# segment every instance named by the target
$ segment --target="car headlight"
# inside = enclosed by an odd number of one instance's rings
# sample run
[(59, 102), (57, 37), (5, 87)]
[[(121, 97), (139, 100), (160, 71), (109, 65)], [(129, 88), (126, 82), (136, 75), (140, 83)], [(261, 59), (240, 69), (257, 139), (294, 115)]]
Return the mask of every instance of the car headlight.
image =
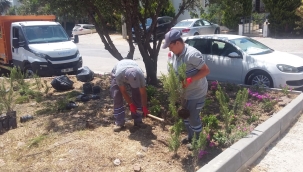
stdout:
[(80, 56), (80, 53), (78, 49), (76, 52), (76, 57)]
[(300, 71), (295, 67), (283, 64), (278, 64), (277, 67), (280, 71), (287, 73), (297, 73)]
[(38, 57), (47, 59), (48, 56), (45, 54), (35, 51), (32, 50), (31, 52), (36, 56)]

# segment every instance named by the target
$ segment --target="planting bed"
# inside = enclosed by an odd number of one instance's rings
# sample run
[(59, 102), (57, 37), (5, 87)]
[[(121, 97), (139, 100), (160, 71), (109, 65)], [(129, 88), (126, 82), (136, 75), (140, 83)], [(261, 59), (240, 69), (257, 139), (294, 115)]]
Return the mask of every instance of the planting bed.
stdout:
[[(153, 115), (164, 118), (164, 123), (150, 118), (143, 119), (148, 128), (140, 129), (134, 127), (130, 115), (127, 116), (126, 130), (117, 133), (113, 133), (114, 121), (112, 114), (113, 107), (109, 91), (110, 75), (101, 75), (93, 80), (94, 85), (99, 85), (102, 89), (100, 95), (101, 99), (85, 102), (76, 102), (78, 107), (68, 110), (58, 110), (68, 100), (75, 100), (75, 96), (82, 91), (82, 83), (77, 81), (74, 76), (68, 76), (74, 83), (74, 90), (59, 92), (51, 88), (45, 93), (45, 86), (38, 90), (35, 79), (27, 80), (31, 85), (31, 89), (43, 92), (42, 99), (37, 102), (30, 97), (28, 101), (17, 104), (14, 109), (17, 111), (18, 127), (0, 134), (0, 168), (4, 171), (132, 171), (141, 169), (141, 171), (193, 171), (199, 169), (240, 138), (243, 137), (261, 123), (269, 118), (297, 96), (284, 88), (280, 91), (271, 91), (250, 87), (248, 99), (243, 105), (243, 110), (233, 114), (230, 122), (230, 136), (227, 138), (223, 136), (225, 125), (215, 91), (219, 88), (215, 82), (209, 84), (209, 89), (204, 108), (201, 114), (205, 127), (210, 120), (209, 116), (218, 120), (218, 126), (214, 125), (209, 133), (207, 145), (200, 154), (198, 159), (192, 156), (192, 152), (187, 149), (185, 145), (181, 145), (176, 153), (169, 150), (170, 129), (175, 121), (168, 110), (168, 94), (163, 91), (161, 84), (158, 88), (148, 87), (149, 107)], [(228, 103), (228, 109), (232, 111), (237, 92), (243, 88), (232, 84), (220, 84)], [(19, 118), (25, 115), (32, 115), (33, 119), (20, 123)], [(50, 88), (51, 78), (41, 78), (41, 82), (46, 82)], [(185, 137), (187, 133), (183, 132), (181, 138)]]

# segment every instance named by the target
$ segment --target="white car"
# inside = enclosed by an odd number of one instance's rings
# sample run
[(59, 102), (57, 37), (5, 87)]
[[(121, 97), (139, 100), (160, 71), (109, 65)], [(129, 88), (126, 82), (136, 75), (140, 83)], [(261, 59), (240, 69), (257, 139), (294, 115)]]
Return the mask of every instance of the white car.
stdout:
[(239, 84), (256, 85), (263, 85), (267, 87), (273, 87), (278, 88), (287, 86), (291, 88), (298, 88), (303, 86), (303, 60), (301, 57), (288, 53), (276, 51), (251, 38), (243, 36), (223, 34), (217, 34), (215, 35), (202, 35), (187, 37), (185, 41), (189, 45), (194, 47), (200, 51), (204, 55), (205, 61), (210, 70), (210, 74), (207, 77), (208, 80), (214, 80)]
[(80, 35), (84, 34), (95, 33), (96, 31), (95, 26), (91, 24), (76, 24), (73, 29), (72, 32), (73, 35)]
[(203, 19), (186, 19), (179, 22), (174, 26), (170, 29), (180, 30), (182, 33), (182, 37), (184, 37), (198, 35), (215, 34), (219, 34), (220, 32), (220, 26), (217, 24), (215, 24)]

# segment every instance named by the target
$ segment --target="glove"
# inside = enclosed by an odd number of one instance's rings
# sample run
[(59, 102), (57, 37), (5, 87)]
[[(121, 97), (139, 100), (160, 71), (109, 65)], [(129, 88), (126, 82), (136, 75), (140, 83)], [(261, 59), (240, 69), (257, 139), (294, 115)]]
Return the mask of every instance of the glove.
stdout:
[(185, 78), (187, 79), (183, 82), (183, 88), (185, 88), (189, 86), (192, 82), (192, 78), (190, 76), (189, 78)]
[(132, 113), (136, 113), (137, 109), (137, 108), (132, 102), (130, 105), (129, 103), (130, 110)]
[(146, 106), (143, 106), (143, 113), (144, 117), (148, 116), (146, 115), (149, 114), (149, 112)]

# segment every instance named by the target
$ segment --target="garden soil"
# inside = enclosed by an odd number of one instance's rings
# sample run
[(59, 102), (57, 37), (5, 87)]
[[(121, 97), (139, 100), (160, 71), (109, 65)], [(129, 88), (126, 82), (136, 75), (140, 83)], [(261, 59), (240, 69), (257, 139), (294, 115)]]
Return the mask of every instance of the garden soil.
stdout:
[[(164, 118), (166, 122), (162, 122), (149, 118), (142, 119), (147, 126), (144, 130), (134, 127), (128, 110), (126, 118), (126, 129), (118, 133), (113, 132), (114, 122), (113, 113), (113, 106), (109, 91), (109, 84), (110, 79), (109, 75), (101, 75), (93, 80), (92, 83), (101, 87), (100, 100), (91, 100), (87, 102), (76, 102), (78, 106), (71, 110), (57, 110), (61, 102), (72, 95), (75, 91), (82, 92), (83, 83), (76, 80), (75, 76), (68, 76), (74, 83), (74, 89), (69, 91), (60, 92), (51, 88), (48, 92), (43, 95), (42, 101), (38, 103), (33, 99), (28, 102), (22, 104), (18, 104), (14, 107), (17, 112), (18, 122), (18, 127), (0, 134), (0, 167), (1, 171), (84, 171), (116, 171), (114, 172), (136, 171), (153, 172), (158, 171), (169, 172), (194, 171), (200, 168), (224, 150), (225, 148), (217, 147), (207, 150), (208, 154), (194, 163), (198, 159), (192, 156), (192, 152), (187, 149), (185, 145), (181, 145), (176, 153), (170, 151), (168, 147), (168, 141), (170, 137), (170, 129), (173, 123), (167, 122), (170, 118), (167, 112), (160, 117)], [(272, 116), (272, 113), (263, 113), (255, 125), (264, 121)], [(33, 115), (33, 119), (20, 124), (19, 118), (25, 115)], [(42, 82), (46, 82), (49, 87), (53, 78), (41, 78)], [(33, 90), (37, 90), (33, 79), (27, 82), (30, 82)], [(254, 106), (254, 112), (262, 111), (262, 107)], [(208, 108), (218, 110), (218, 104), (214, 104)], [(167, 104), (162, 104), (162, 109), (167, 108)], [(186, 132), (182, 132), (182, 139), (186, 136)], [(40, 90), (44, 93), (45, 86)]]

